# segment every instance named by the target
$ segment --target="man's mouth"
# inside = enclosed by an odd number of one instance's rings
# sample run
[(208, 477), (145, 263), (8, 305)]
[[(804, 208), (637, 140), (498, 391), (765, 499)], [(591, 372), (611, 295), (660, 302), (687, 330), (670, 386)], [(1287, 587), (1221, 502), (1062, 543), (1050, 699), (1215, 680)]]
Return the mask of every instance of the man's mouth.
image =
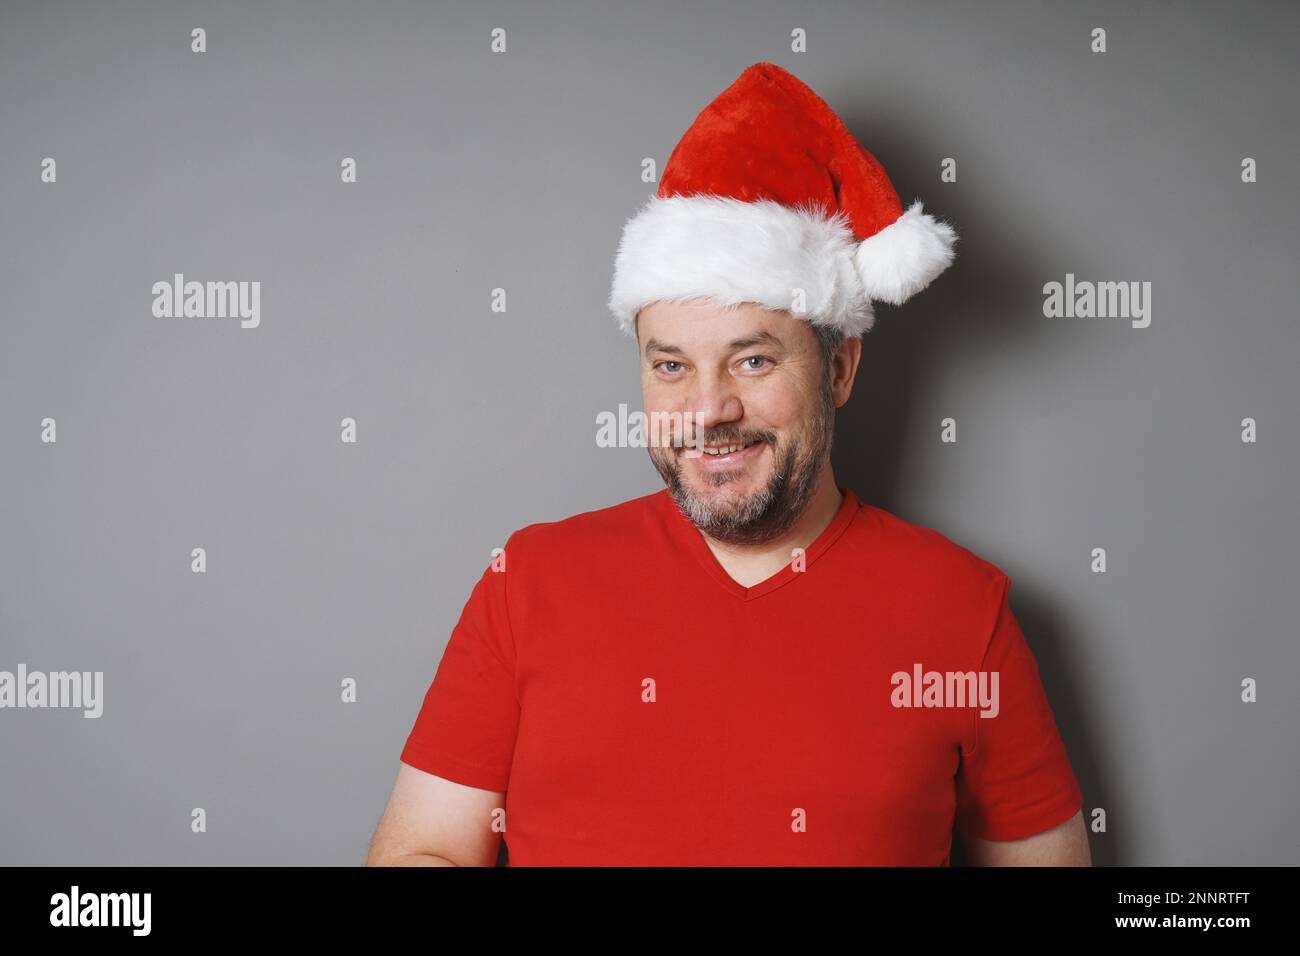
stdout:
[(730, 454), (734, 454), (744, 450), (762, 441), (762, 439), (754, 439), (749, 441), (724, 445), (705, 445), (700, 450), (703, 454), (716, 457), (724, 456)]
[(767, 441), (760, 439), (723, 444), (707, 444), (699, 448), (686, 449), (688, 458), (692, 459), (695, 468), (708, 472), (730, 471), (734, 469), (747, 467), (761, 456)]

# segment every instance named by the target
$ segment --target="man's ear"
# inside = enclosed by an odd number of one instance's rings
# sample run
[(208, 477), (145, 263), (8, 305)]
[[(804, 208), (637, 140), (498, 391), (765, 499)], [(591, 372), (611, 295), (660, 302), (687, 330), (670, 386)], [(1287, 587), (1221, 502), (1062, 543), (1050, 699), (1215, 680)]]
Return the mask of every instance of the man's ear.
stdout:
[(830, 372), (832, 397), (836, 408), (842, 407), (849, 399), (860, 363), (862, 343), (860, 337), (849, 337), (845, 336), (832, 359)]

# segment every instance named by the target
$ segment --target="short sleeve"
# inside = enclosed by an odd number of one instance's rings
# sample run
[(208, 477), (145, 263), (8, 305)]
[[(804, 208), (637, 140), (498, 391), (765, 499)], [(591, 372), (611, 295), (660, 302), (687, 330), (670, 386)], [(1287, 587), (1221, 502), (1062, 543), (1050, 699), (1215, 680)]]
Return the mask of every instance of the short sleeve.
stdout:
[(999, 588), (1000, 600), (993, 629), (979, 670), (989, 674), (998, 673), (996, 716), (987, 717), (973, 707), (969, 749), (963, 746), (956, 783), (956, 825), (965, 836), (999, 841), (1021, 839), (1047, 830), (1071, 818), (1082, 806), (1082, 795), (1046, 695), (1035, 659), (1008, 604), (1010, 581), (1003, 574)]
[(401, 761), (415, 768), (472, 787), (497, 791), (507, 790), (520, 714), (515, 681), (515, 648), (506, 601), (506, 570), (488, 568), (475, 586), (448, 641), (438, 667), (401, 754)]

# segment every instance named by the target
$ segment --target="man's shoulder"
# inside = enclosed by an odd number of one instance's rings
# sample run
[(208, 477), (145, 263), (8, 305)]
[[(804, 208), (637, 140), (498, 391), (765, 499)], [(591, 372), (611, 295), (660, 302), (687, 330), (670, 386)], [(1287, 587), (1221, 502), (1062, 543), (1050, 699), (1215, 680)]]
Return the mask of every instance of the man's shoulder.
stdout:
[(628, 544), (647, 531), (666, 491), (661, 490), (605, 506), (573, 514), (560, 519), (534, 522), (521, 527), (511, 534), (507, 542), (507, 552), (514, 549), (553, 554), (577, 549), (584, 551), (613, 543)]
[(1006, 575), (997, 565), (934, 527), (904, 518), (894, 512), (863, 501), (855, 526), (865, 533), (859, 535), (860, 542), (899, 567), (948, 586), (964, 582), (978, 589), (1000, 586)]

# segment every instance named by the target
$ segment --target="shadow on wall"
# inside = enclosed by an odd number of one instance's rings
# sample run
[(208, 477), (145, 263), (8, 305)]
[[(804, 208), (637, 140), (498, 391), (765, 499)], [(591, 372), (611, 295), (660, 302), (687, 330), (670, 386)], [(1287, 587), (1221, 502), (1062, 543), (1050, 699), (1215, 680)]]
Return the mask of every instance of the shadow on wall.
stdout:
[[(930, 286), (901, 307), (877, 306), (875, 327), (864, 336), (861, 362), (851, 399), (838, 411), (833, 456), (837, 481), (853, 488), (863, 500), (902, 516), (899, 471), (908, 440), (917, 441), (916, 408), (929, 383), (952, 363), (996, 361), (999, 353), (1032, 351), (1032, 340), (1041, 337), (1041, 284), (1058, 270), (1055, 261), (1046, 261), (1039, 250), (1062, 249), (1067, 258), (1086, 258), (1089, 251), (1071, 249), (1075, 237), (1042, 235), (1044, 217), (1030, 217), (1036, 224), (1031, 232), (1013, 203), (999, 203), (999, 197), (1016, 195), (1013, 170), (981, 168), (981, 187), (962, 191), (938, 178), (945, 144), (919, 141), (915, 117), (892, 114), (887, 106), (867, 119), (842, 114), (846, 124), (888, 169), (905, 208), (914, 197), (923, 199), (926, 211), (953, 224), (959, 236), (955, 263)], [(1117, 813), (1101, 782), (1112, 778), (1093, 742), (1101, 737), (1081, 687), (1074, 681), (1084, 639), (1054, 609), (1051, 594), (1036, 593), (1024, 581), (1014, 581), (1011, 606), (1037, 660), (1043, 682), (1084, 796), (1084, 821), (1089, 824), (1091, 807), (1107, 807), (1111, 818)], [(1112, 835), (1100, 840), (1089, 832), (1094, 865), (1122, 865), (1124, 853)], [(954, 830), (952, 865), (965, 864), (964, 853)], [(962, 542), (980, 554), (980, 541)], [(882, 144), (902, 144), (892, 150)]]

